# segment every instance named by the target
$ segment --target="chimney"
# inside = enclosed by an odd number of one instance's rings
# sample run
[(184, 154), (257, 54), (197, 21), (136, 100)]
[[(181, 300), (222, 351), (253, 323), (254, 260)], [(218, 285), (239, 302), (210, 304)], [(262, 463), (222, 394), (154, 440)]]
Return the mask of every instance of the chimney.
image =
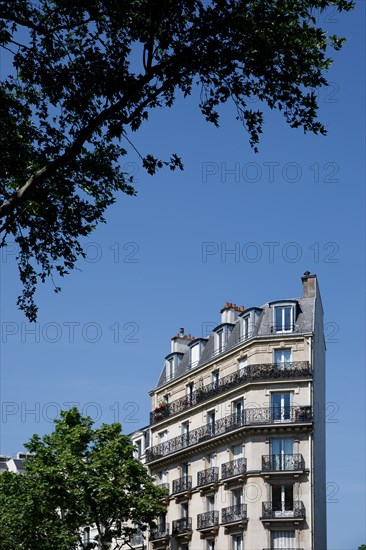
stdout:
[(302, 280), (303, 288), (303, 294), (305, 298), (307, 298), (316, 297), (317, 293), (317, 279), (315, 274), (310, 274), (310, 272), (306, 271), (302, 277), (301, 280)]
[(171, 339), (171, 353), (176, 352), (180, 353), (184, 353), (187, 349), (187, 347), (190, 342), (191, 341), (195, 339), (195, 337), (190, 334), (185, 334), (184, 329), (185, 328), (180, 328), (178, 333), (174, 336)]
[(238, 317), (238, 313), (244, 311), (244, 306), (238, 306), (235, 304), (231, 304), (233, 303), (226, 302), (225, 306), (221, 309), (221, 323), (235, 323)]

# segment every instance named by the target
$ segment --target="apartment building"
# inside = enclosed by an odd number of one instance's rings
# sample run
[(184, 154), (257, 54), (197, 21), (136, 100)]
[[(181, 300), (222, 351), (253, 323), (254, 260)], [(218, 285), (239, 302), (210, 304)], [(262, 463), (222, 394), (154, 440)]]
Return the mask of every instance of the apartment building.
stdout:
[(245, 307), (227, 303), (222, 309), (218, 324), (207, 338), (195, 338), (181, 330), (171, 341), (171, 348), (156, 386), (151, 393), (152, 409), (149, 427), (134, 434), (134, 441), (141, 445), (138, 452), (159, 484), (167, 488), (167, 513), (158, 518), (158, 528), (150, 534), (149, 548), (159, 550), (250, 550), (279, 549), (326, 550), (325, 447), (325, 424), (321, 415), (325, 406), (325, 346), (323, 330), (323, 310), (316, 276), (306, 272), (302, 278), (302, 297), (294, 298), (282, 297), (259, 307)]

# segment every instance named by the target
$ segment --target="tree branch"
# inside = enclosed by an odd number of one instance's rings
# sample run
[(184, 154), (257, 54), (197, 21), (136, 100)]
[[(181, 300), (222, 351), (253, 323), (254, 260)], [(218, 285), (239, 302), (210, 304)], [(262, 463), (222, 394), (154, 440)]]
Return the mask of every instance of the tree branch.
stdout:
[[(127, 105), (129, 100), (136, 94), (136, 89), (126, 96), (114, 104), (102, 111), (93, 119), (89, 123), (86, 127), (81, 130), (70, 147), (66, 149), (64, 153), (43, 167), (30, 177), (28, 181), (0, 206), (0, 218), (5, 217), (27, 198), (33, 189), (48, 177), (54, 175), (58, 169), (66, 165), (69, 160), (75, 158), (80, 152), (84, 144), (103, 123), (112, 118), (117, 113)], [(170, 85), (165, 83), (159, 88), (157, 88), (154, 94), (150, 96), (137, 107), (130, 116), (120, 118), (123, 124), (128, 124), (152, 101), (165, 89)], [(158, 67), (157, 65), (151, 70), (152, 74), (146, 74), (140, 80), (138, 84), (142, 87), (154, 77)]]

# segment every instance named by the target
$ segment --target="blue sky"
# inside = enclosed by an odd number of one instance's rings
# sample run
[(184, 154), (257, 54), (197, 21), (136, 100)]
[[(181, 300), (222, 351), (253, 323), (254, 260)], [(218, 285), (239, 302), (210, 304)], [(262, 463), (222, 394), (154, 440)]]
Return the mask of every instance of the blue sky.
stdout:
[(0, 444), (2, 453), (16, 453), (33, 433), (44, 433), (52, 429), (52, 419), (72, 402), (99, 422), (121, 421), (127, 433), (147, 423), (151, 403), (147, 392), (154, 387), (170, 345), (170, 339), (181, 327), (198, 337), (219, 320), (219, 310), (227, 300), (247, 307), (259, 306), (269, 300), (301, 296), (301, 276), (306, 269), (318, 276), (325, 312), (327, 348), (327, 456), (328, 546), (330, 550), (353, 550), (366, 541), (364, 526), (365, 454), (364, 398), (365, 392), (364, 306), (365, 198), (364, 186), (365, 112), (364, 2), (358, 2), (355, 12), (341, 16), (329, 12), (323, 16), (329, 32), (347, 36), (350, 40), (340, 53), (334, 54), (335, 62), (328, 76), (332, 86), (320, 92), (320, 117), (327, 125), (328, 137), (316, 137), (288, 128), (279, 113), (267, 114), (259, 154), (252, 153), (245, 131), (235, 119), (235, 109), (228, 105), (223, 110), (219, 130), (205, 122), (199, 112), (197, 96), (178, 101), (172, 110), (154, 112), (139, 134), (130, 136), (144, 155), (149, 152), (166, 157), (175, 152), (182, 156), (186, 168), (183, 173), (163, 171), (153, 178), (141, 172), (134, 152), (126, 160), (126, 168), (137, 177), (138, 197), (121, 196), (108, 213), (108, 224), (100, 228), (85, 244), (89, 260), (79, 262), (79, 269), (62, 281), (62, 293), (56, 296), (48, 284), (38, 291), (39, 314), (38, 325), (31, 327), (15, 307), (19, 287), (13, 251), (9, 248), (1, 257), (1, 392), (2, 406)]

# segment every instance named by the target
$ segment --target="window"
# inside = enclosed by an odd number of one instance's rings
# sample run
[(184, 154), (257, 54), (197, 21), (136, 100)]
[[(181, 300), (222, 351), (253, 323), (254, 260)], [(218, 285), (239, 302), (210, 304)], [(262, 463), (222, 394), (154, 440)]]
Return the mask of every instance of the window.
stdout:
[(215, 433), (215, 412), (213, 411), (211, 411), (207, 413), (207, 423), (210, 435), (214, 435)]
[(188, 470), (189, 468), (188, 463), (182, 463), (181, 466), (181, 477), (183, 478), (187, 478), (188, 476)]
[(165, 533), (167, 526), (166, 517), (166, 513), (162, 513), (159, 515), (159, 519), (158, 524), (160, 529), (162, 533)]
[(207, 457), (207, 463), (209, 468), (211, 468), (215, 466), (216, 460), (216, 456), (214, 452), (210, 453), (209, 453)]
[(235, 535), (233, 536), (232, 537), (232, 549), (235, 550), (243, 550), (243, 540), (242, 536)]
[(189, 422), (187, 421), (188, 422), (183, 422), (181, 425), (181, 431), (183, 442), (184, 445), (188, 445), (189, 433)]
[(236, 445), (232, 447), (232, 452), (233, 458), (234, 460), (242, 457), (242, 445)]
[(212, 384), (215, 388), (219, 386), (219, 382), (220, 378), (219, 371), (217, 370), (212, 372)]
[(167, 437), (168, 433), (167, 430), (163, 430), (165, 431), (159, 433), (158, 435), (159, 437), (159, 442), (161, 443), (165, 443), (163, 442), (167, 441)]
[(271, 440), (272, 468), (275, 471), (281, 471), (294, 470), (293, 442), (294, 444), (293, 438), (274, 438)]
[(271, 531), (271, 548), (276, 550), (279, 549), (295, 548), (296, 545), (295, 540), (295, 531), (289, 531), (286, 530), (282, 531)]
[(249, 326), (249, 322), (250, 318), (248, 314), (247, 316), (243, 318), (242, 323), (242, 337), (243, 339), (247, 339), (250, 335)]
[(207, 540), (207, 550), (215, 550), (215, 540), (213, 539), (209, 540)]
[(274, 307), (274, 322), (275, 332), (292, 332), (293, 330), (294, 317), (293, 314), (294, 309), (293, 305), (283, 305)]
[(274, 513), (275, 517), (284, 517), (293, 515), (293, 485), (272, 485), (272, 509)]
[(168, 483), (167, 471), (165, 470), (161, 470), (158, 475), (160, 484), (164, 484)]
[(86, 527), (83, 532), (83, 545), (87, 546), (90, 542), (90, 527)]
[(190, 348), (190, 366), (193, 367), (197, 366), (200, 356), (200, 344), (199, 342)]
[(168, 381), (174, 378), (175, 374), (175, 362), (174, 357), (173, 357), (168, 360), (167, 359), (166, 370), (166, 380)]
[(232, 506), (239, 507), (242, 503), (243, 497), (243, 493), (241, 489), (233, 489), (231, 492), (231, 500)]
[(289, 366), (289, 364), (291, 361), (291, 349), (287, 348), (288, 349), (282, 348), (284, 349), (278, 349), (274, 350), (274, 361), (276, 365), (282, 367), (280, 368), (285, 368)]
[(207, 496), (206, 497), (206, 506), (207, 512), (209, 512), (214, 511), (215, 507), (215, 496), (213, 495), (209, 495)]
[(272, 422), (280, 422), (291, 421), (291, 395), (290, 391), (285, 393), (272, 393), (271, 396), (272, 418)]
[(246, 369), (247, 365), (247, 357), (244, 357), (239, 360), (239, 368), (240, 370), (245, 369)]
[(138, 460), (140, 460), (142, 453), (142, 442), (141, 440), (137, 440), (135, 443), (135, 446), (136, 448), (134, 452), (134, 458)]
[(187, 519), (188, 517), (188, 503), (186, 502), (182, 503), (181, 504), (181, 518), (183, 519)]
[(193, 399), (194, 387), (194, 383), (190, 383), (186, 386), (186, 390), (187, 400), (188, 404), (192, 404)]
[(220, 353), (224, 351), (224, 333), (223, 328), (216, 333), (217, 337), (217, 344), (216, 349), (217, 353)]
[(238, 425), (240, 425), (243, 423), (244, 411), (244, 404), (242, 399), (235, 401), (232, 404), (232, 412), (233, 418)]

